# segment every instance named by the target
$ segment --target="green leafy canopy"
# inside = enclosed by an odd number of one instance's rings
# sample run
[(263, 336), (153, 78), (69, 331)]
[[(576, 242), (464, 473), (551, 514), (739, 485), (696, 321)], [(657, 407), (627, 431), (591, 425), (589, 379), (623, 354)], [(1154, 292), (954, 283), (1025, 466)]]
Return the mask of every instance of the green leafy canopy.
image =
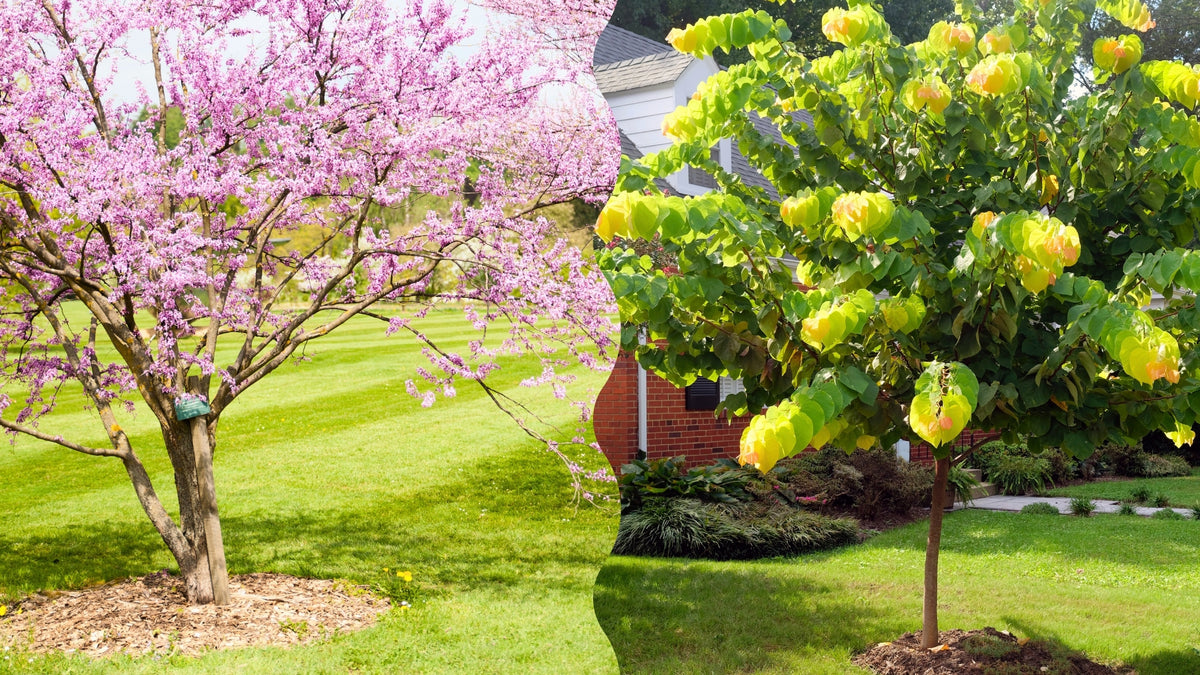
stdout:
[[(847, 450), (919, 434), (947, 457), (951, 438), (966, 426), (1028, 436), (1033, 447), (1060, 446), (1081, 457), (1105, 440), (1136, 438), (1157, 427), (1183, 441), (1200, 414), (1200, 381), (1196, 376), (1200, 255), (1195, 250), (1200, 208), (1200, 124), (1191, 113), (1200, 98), (1200, 70), (1179, 62), (1141, 61), (1141, 42), (1133, 33), (1083, 45), (1083, 28), (1097, 6), (1081, 0), (1018, 0), (1012, 16), (988, 25), (972, 0), (958, 2), (955, 20), (934, 25), (926, 39), (901, 45), (876, 5), (854, 1), (824, 14), (822, 30), (841, 49), (811, 60), (790, 43), (788, 26), (760, 10), (712, 17), (672, 32), (669, 42), (694, 56), (745, 48), (752, 60), (717, 73), (663, 122), (673, 146), (635, 161), (624, 159), (616, 196), (601, 216), (598, 233), (610, 243), (598, 256), (618, 297), (623, 322), (646, 326), (651, 340), (640, 346), (630, 330), (625, 345), (642, 363), (680, 385), (700, 376), (728, 375), (743, 380), (747, 389), (724, 403), (735, 412), (769, 410), (742, 441), (744, 460), (803, 450), (800, 439), (824, 438)], [(720, 188), (701, 196), (665, 196), (656, 180), (694, 165), (713, 174)], [(748, 183), (709, 159), (709, 147), (727, 137), (779, 195)], [(1130, 31), (1154, 28), (1148, 8), (1137, 0), (1103, 0), (1098, 7)], [(1095, 90), (1087, 94), (1072, 80), (1078, 54), (1096, 54)], [(813, 390), (836, 405), (813, 407)]]

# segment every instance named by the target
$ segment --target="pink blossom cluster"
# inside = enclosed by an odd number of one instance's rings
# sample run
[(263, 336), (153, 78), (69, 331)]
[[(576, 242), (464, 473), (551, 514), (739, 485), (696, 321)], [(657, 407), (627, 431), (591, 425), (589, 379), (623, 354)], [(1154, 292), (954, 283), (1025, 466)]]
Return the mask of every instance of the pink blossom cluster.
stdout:
[[(23, 392), (24, 406), (0, 395), (0, 410), (21, 407), (0, 425), (23, 432), (54, 404), (54, 394), (66, 381), (78, 381), (102, 414), (112, 402), (141, 396), (165, 426), (171, 418), (171, 402), (188, 393), (208, 396), (212, 421), (242, 391), (357, 314), (375, 315), (423, 344), (430, 363), (407, 388), (426, 403), (454, 393), (456, 380), (486, 382), (501, 356), (520, 354), (541, 360), (542, 371), (529, 384), (567, 385), (560, 368), (571, 362), (604, 369), (612, 358), (612, 295), (602, 276), (538, 214), (538, 207), (580, 198), (596, 205), (608, 198), (619, 161), (615, 126), (590, 77), (591, 50), (613, 1), (550, 3), (492, 0), (480, 3), (515, 16), (486, 35), (472, 37), (461, 9), (444, 0), (391, 3), (380, 0), (143, 0), (13, 0), (0, 15), (0, 364), (5, 392)], [(479, 335), (464, 354), (445, 351), (421, 330), (422, 311), (397, 318), (375, 312), (377, 302), (433, 303), (457, 302)], [(406, 227), (389, 226), (383, 217), (421, 194), (453, 198), (453, 206)], [(546, 105), (548, 87), (584, 91), (567, 106)], [(135, 62), (154, 71), (154, 81), (131, 87), (127, 72)], [(87, 317), (62, 311), (67, 300), (82, 301)]]

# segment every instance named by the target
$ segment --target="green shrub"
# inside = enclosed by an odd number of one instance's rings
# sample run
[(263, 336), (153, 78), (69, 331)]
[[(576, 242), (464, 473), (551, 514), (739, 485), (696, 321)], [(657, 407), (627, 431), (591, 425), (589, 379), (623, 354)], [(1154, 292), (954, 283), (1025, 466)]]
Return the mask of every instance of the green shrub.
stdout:
[(901, 460), (889, 449), (857, 451), (849, 455), (833, 447), (827, 447), (818, 451), (805, 453), (783, 460), (767, 475), (750, 483), (747, 488), (759, 500), (777, 500), (799, 506), (820, 507), (851, 511), (859, 518), (875, 518), (888, 514), (905, 514), (913, 508), (929, 503), (933, 482), (933, 470), (922, 465)]
[(1082, 497), (1071, 498), (1069, 508), (1071, 513), (1077, 516), (1088, 517), (1093, 513), (1096, 508), (1094, 502), (1090, 499)]
[(1117, 511), (1118, 515), (1127, 515), (1125, 516), (1134, 515), (1134, 516), (1138, 515), (1136, 508), (1132, 504), (1128, 503), (1122, 503)]
[(1098, 449), (1094, 456), (1099, 455), (1115, 475), (1131, 477), (1156, 477), (1189, 476), (1192, 468), (1185, 459), (1176, 455), (1164, 455), (1145, 452), (1141, 446), (1108, 445)]
[(1151, 517), (1155, 519), (1166, 520), (1183, 520), (1185, 516), (1169, 508), (1163, 508), (1151, 515)]
[[(994, 475), (998, 470), (1002, 473), (1013, 470), (1016, 465), (1027, 467), (1033, 466), (1037, 460), (1038, 473), (1041, 477), (1041, 484), (1035, 491), (1040, 490), (1047, 481), (1051, 483), (1064, 483), (1081, 475), (1081, 462), (1072, 458), (1058, 448), (1049, 448), (1037, 454), (1030, 450), (1024, 444), (1015, 444), (993, 441), (976, 450), (968, 457), (965, 466), (982, 470), (985, 480), (999, 483)], [(1023, 492), (1012, 493), (1006, 491), (1006, 494), (1023, 494)]]
[(719, 504), (686, 498), (646, 498), (640, 508), (622, 516), (613, 552), (624, 555), (727, 559), (745, 559), (798, 554), (856, 542), (858, 534), (858, 524), (851, 519), (836, 519), (815, 513), (761, 504)]
[(686, 468), (686, 456), (651, 461), (637, 460), (623, 466), (619, 484), (623, 512), (639, 509), (644, 499), (651, 497), (692, 497), (708, 501), (728, 503), (748, 500), (752, 497), (745, 489), (748, 482), (757, 471), (740, 467), (734, 460), (722, 459), (712, 465)]
[(1005, 495), (1020, 495), (1041, 492), (1050, 473), (1049, 463), (1044, 458), (1018, 455), (1006, 455), (996, 458), (987, 476), (990, 481), (996, 483)]
[(1137, 477), (1144, 475), (1145, 467), (1145, 454), (1139, 446), (1107, 444), (1097, 449), (1093, 456), (1110, 470), (1112, 474), (1120, 476)]
[(648, 497), (644, 500), (638, 509), (622, 515), (613, 551), (617, 554), (677, 557), (706, 557), (718, 551), (747, 546), (749, 542), (745, 529), (732, 521), (718, 505), (693, 499)]
[(1162, 508), (1170, 506), (1170, 499), (1166, 494), (1160, 493), (1156, 493), (1151, 497), (1150, 501), (1154, 507)]
[(993, 441), (983, 445), (970, 454), (964, 464), (965, 467), (980, 469), (985, 477), (989, 479), (993, 465), (1002, 458), (1013, 456), (1031, 456), (1027, 447), (1021, 444), (1011, 444), (1000, 441)]
[(1060, 515), (1059, 509), (1051, 503), (1045, 502), (1036, 502), (1025, 505), (1019, 512), (1023, 514), (1046, 515)]
[(1193, 519), (1200, 520), (1200, 504), (1195, 504), (1190, 507)]
[(895, 455), (889, 447), (862, 452), (858, 451), (848, 456), (842, 453), (844, 460), (861, 477), (858, 489), (851, 495), (853, 499), (852, 507), (856, 516), (860, 518), (873, 518), (889, 513), (903, 514), (918, 506), (929, 503), (934, 480), (933, 470), (920, 464), (906, 462)]
[(1145, 503), (1150, 500), (1152, 494), (1150, 489), (1145, 486), (1140, 486), (1131, 490), (1129, 500), (1136, 503)]
[(1191, 467), (1186, 460), (1178, 456), (1150, 454), (1144, 454), (1143, 459), (1143, 477), (1166, 477), (1189, 476), (1191, 472)]

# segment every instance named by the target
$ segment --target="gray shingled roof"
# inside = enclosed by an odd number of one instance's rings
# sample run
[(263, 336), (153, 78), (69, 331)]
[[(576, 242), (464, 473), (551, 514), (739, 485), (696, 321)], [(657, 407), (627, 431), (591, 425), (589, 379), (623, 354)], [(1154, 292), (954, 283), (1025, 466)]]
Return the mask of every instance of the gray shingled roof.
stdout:
[(640, 58), (666, 52), (674, 53), (674, 49), (664, 42), (659, 42), (610, 24), (604, 28), (599, 37), (594, 51), (593, 66), (597, 66)]
[[(602, 32), (597, 42), (593, 60), (595, 77), (601, 93), (611, 94), (643, 87), (674, 82), (695, 59), (691, 56), (677, 52), (672, 47), (610, 24)], [(773, 185), (753, 167), (734, 144), (730, 168), (748, 184), (764, 188), (772, 198), (778, 199), (778, 195)], [(785, 144), (779, 130), (767, 120), (751, 112), (751, 120), (757, 129), (780, 144)], [(629, 137), (620, 131), (621, 152), (633, 159), (643, 155)], [(812, 117), (807, 111), (791, 113), (796, 120), (812, 125)]]
[(593, 71), (600, 91), (605, 94), (616, 93), (649, 86), (671, 83), (678, 79), (685, 69), (695, 61), (694, 57), (673, 50), (623, 61), (593, 66)]

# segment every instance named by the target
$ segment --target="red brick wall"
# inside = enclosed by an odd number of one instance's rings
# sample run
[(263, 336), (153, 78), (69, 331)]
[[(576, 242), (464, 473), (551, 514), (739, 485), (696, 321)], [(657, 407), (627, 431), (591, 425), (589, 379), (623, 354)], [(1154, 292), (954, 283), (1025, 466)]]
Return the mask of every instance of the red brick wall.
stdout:
[[(724, 414), (719, 419), (710, 411), (688, 411), (685, 407), (685, 392), (649, 371), (647, 377), (647, 458), (655, 459), (686, 455), (691, 462), (708, 463), (718, 458), (736, 456), (742, 431), (749, 422), (750, 416), (735, 417), (731, 425)], [(594, 410), (593, 420), (596, 438), (618, 475), (621, 466), (635, 459), (637, 448), (637, 363), (628, 354), (620, 354), (609, 379), (599, 394)]]
[[(1001, 436), (1000, 432), (994, 431), (985, 431), (966, 429), (955, 442), (955, 450), (966, 449), (978, 442), (996, 440)], [(930, 465), (934, 462), (931, 446), (925, 443), (914, 444), (910, 449), (910, 461)]]
[[(750, 416), (735, 417), (731, 425), (724, 414), (717, 419), (711, 411), (688, 411), (685, 407), (685, 392), (649, 371), (647, 377), (647, 459), (656, 459), (685, 455), (692, 462), (705, 464), (722, 457), (736, 457), (742, 431), (749, 422)], [(629, 463), (637, 456), (637, 365), (635, 360), (623, 352), (618, 358), (609, 379), (599, 394), (594, 409), (593, 420), (596, 439), (619, 477), (621, 465)], [(979, 440), (992, 440), (999, 437), (1000, 433), (968, 430), (957, 439), (956, 447), (966, 448)], [(932, 449), (928, 444), (918, 443), (910, 448), (910, 461), (933, 464)]]

